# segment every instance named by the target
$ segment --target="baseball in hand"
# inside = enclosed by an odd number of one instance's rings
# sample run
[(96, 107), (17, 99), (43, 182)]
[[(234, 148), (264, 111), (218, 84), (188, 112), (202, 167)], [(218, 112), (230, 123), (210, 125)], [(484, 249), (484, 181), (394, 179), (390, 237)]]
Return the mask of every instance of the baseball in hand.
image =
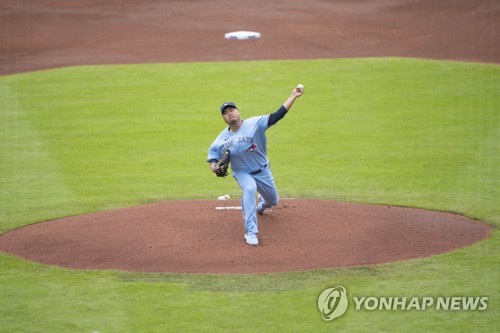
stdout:
[(298, 84), (296, 88), (297, 90), (302, 91), (304, 90), (304, 85), (302, 84)]

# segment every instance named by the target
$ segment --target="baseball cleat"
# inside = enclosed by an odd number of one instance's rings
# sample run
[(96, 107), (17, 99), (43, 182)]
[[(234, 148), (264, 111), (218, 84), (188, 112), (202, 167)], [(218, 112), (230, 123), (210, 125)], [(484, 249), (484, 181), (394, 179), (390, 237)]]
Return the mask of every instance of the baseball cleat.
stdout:
[(252, 234), (249, 233), (245, 234), (245, 239), (247, 244), (254, 246), (258, 245), (259, 243), (258, 239), (256, 234)]

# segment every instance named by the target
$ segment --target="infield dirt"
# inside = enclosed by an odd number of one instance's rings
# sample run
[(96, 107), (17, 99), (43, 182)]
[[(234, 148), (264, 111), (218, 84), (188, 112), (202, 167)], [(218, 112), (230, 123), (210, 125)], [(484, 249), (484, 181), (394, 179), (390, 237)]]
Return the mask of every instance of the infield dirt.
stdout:
[[(374, 1), (316, 0), (306, 1), (300, 0), (274, 1), (264, 0), (164, 1), (151, 0), (137, 1), (130, 0), (97, 2), (93, 0), (66, 1), (60, 0), (16, 1), (0, 0), (0, 75), (5, 74), (74, 65), (214, 61), (273, 59), (298, 59), (393, 56), (473, 61), (496, 63), (500, 62), (499, 34), (500, 30), (500, 8), (496, 0), (382, 0)], [(257, 31), (263, 35), (261, 39), (249, 41), (225, 40), (224, 33), (239, 30)]]

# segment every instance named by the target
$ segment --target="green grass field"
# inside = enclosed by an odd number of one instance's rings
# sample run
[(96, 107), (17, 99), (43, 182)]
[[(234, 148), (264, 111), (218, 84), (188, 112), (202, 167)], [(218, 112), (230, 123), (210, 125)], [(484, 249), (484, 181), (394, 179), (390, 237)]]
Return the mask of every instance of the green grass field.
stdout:
[[(276, 111), (297, 83), (303, 83), (307, 90), (280, 124), (268, 131), (268, 149), (280, 195), (415, 207), (459, 213), (494, 226), (490, 239), (455, 252), (422, 259), (370, 267), (258, 275), (141, 274), (111, 271), (76, 271), (36, 264), (0, 253), (0, 332), (59, 332), (274, 331), (345, 332), (458, 331), (498, 332), (500, 268), (499, 270), (500, 180), (500, 66), (494, 65), (392, 58), (300, 61), (274, 61), (75, 67), (0, 77), (0, 233), (29, 224), (61, 217), (166, 200), (189, 199), (214, 199), (223, 192), (239, 198), (239, 189), (231, 177), (220, 180), (212, 175), (205, 162), (208, 146), (224, 125), (217, 107), (225, 100), (235, 100), (244, 118)], [(351, 296), (487, 296), (489, 300), (487, 311), (356, 311), (352, 303), (345, 315), (331, 322), (323, 321), (316, 305), (318, 295), (326, 288), (343, 285)]]

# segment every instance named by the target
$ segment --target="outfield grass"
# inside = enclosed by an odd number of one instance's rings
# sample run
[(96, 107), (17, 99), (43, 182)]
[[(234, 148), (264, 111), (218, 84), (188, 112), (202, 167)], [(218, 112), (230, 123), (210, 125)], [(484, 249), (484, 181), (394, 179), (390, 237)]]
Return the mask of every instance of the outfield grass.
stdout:
[[(298, 82), (305, 84), (306, 91), (283, 121), (268, 132), (269, 152), (281, 196), (314, 197), (346, 201), (407, 206), (460, 213), (498, 227), (500, 223), (500, 121), (500, 68), (494, 65), (387, 58), (369, 59), (211, 63), (76, 67), (0, 77), (0, 232), (53, 218), (165, 200), (182, 199), (213, 199), (224, 192), (239, 197), (239, 190), (233, 179), (216, 179), (209, 171), (205, 161), (208, 145), (224, 125), (217, 108), (224, 100), (234, 100), (245, 118), (275, 111)], [(171, 274), (139, 274), (122, 272), (76, 271), (35, 264), (0, 253), (0, 332), (93, 332), (236, 331), (408, 331), (498, 331), (499, 236), (496, 229), (488, 240), (456, 252), (422, 259), (371, 267), (282, 274), (220, 276)], [(343, 284), (352, 295), (409, 296), (489, 296), (489, 310), (480, 312), (432, 311), (355, 311), (353, 304), (344, 316), (332, 322), (323, 322), (315, 302), (322, 289)]]

